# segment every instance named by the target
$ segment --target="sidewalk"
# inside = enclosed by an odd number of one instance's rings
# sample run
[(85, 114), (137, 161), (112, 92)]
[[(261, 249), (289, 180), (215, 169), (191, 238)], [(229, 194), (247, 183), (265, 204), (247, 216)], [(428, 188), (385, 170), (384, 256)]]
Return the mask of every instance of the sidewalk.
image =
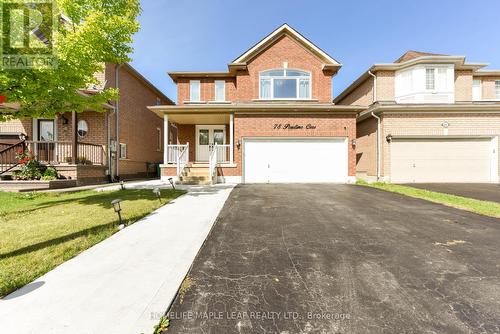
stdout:
[(189, 192), (157, 210), (150, 215), (68, 261), (26, 286), (0, 300), (0, 333), (47, 333), (98, 334), (151, 333), (154, 325), (159, 322), (159, 317), (166, 311), (232, 189), (233, 185), (195, 186), (188, 188)]

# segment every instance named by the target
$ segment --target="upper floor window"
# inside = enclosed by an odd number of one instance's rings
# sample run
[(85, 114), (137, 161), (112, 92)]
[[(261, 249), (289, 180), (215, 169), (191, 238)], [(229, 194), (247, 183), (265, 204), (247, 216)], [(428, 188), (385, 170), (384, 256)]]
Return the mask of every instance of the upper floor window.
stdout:
[(496, 80), (495, 83), (495, 93), (496, 99), (500, 99), (500, 80)]
[(429, 90), (434, 90), (435, 88), (435, 69), (433, 68), (426, 68), (426, 89)]
[(454, 103), (454, 66), (451, 64), (423, 64), (406, 68), (395, 72), (395, 99), (397, 103)]
[(475, 79), (473, 80), (472, 89), (472, 99), (475, 101), (481, 100), (482, 99), (481, 88), (481, 80)]
[(311, 99), (311, 74), (305, 71), (288, 69), (277, 69), (275, 70), (269, 70), (260, 73), (260, 99)]
[(199, 102), (200, 100), (200, 80), (190, 80), (190, 95), (189, 100), (195, 102)]
[(223, 80), (216, 80), (215, 83), (215, 101), (225, 101), (225, 81)]

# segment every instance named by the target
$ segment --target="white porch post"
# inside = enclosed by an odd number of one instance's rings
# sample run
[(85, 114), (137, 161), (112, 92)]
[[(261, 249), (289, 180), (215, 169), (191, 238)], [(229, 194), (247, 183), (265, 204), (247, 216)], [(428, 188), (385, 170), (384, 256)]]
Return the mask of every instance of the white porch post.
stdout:
[(164, 162), (162, 162), (166, 165), (168, 162), (168, 153), (169, 135), (169, 127), (168, 114), (164, 114)]
[(229, 159), (231, 164), (233, 164), (234, 156), (234, 151), (233, 153), (234, 145), (234, 114), (232, 113), (231, 112), (230, 117), (229, 131), (230, 133), (230, 155)]

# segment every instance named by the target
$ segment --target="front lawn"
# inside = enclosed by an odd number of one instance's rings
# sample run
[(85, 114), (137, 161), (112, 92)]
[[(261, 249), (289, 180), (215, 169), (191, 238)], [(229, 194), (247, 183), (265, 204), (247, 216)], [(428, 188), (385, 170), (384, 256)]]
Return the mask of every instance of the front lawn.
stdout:
[(162, 205), (151, 190), (124, 190), (100, 192), (88, 191), (69, 193), (10, 193), (0, 192), (0, 298), (30, 282), (86, 249), (107, 238), (117, 231), (117, 216), (110, 202), (114, 199), (121, 199), (122, 217), (129, 224), (135, 222), (169, 201), (183, 194), (181, 190), (162, 190)]
[(357, 185), (367, 186), (397, 193), (416, 198), (422, 199), (460, 209), (488, 216), (500, 218), (500, 204), (498, 203), (474, 199), (448, 194), (421, 189), (412, 187), (387, 183), (369, 183), (362, 181), (358, 181)]

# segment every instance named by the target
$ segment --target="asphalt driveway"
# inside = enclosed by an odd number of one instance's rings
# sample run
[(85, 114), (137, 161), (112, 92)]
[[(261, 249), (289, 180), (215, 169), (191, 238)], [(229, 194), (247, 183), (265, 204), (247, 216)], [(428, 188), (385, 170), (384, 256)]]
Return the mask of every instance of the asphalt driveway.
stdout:
[(209, 236), (193, 264), (192, 268), (169, 312), (171, 323), (168, 333), (281, 333), (499, 333), (500, 326), (500, 220), (482, 216), (380, 190), (352, 185), (241, 185), (234, 189)]
[(439, 192), (486, 201), (496, 202), (500, 203), (500, 184), (484, 183), (471, 184), (469, 183), (418, 183), (414, 184), (406, 184), (409, 186), (416, 188)]

